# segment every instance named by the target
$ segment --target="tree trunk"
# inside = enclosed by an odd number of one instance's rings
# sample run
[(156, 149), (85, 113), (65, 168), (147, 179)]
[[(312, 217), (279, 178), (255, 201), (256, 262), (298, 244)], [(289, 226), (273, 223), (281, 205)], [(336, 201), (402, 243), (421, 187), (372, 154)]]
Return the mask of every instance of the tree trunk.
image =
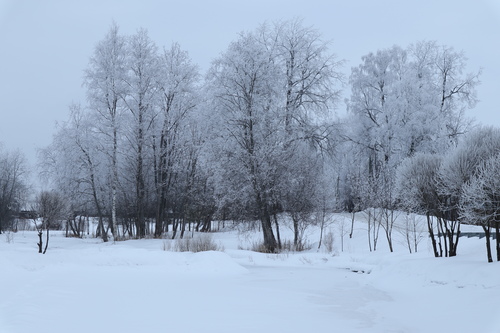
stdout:
[(495, 221), (495, 229), (496, 243), (496, 247), (497, 261), (500, 261), (500, 221), (496, 220)]
[(180, 238), (182, 239), (184, 237), (186, 222), (184, 218), (183, 218), (181, 222), (181, 229)]
[(370, 253), (372, 251), (371, 236), (371, 211), (369, 208), (368, 213), (368, 241)]
[(101, 235), (103, 242), (108, 242), (108, 238), (107, 231), (104, 230), (102, 209), (97, 195), (97, 191), (95, 179), (95, 175), (94, 164), (88, 151), (81, 145), (80, 148), (84, 154), (88, 163), (90, 172), (90, 181), (92, 192), (93, 201), (96, 208), (99, 220), (98, 225), (96, 236), (99, 237)]
[(272, 229), (271, 220), (269, 215), (266, 216), (262, 218), (261, 217), (261, 222), (264, 240), (264, 241), (263, 245), (266, 251), (267, 252), (271, 253), (275, 253), (277, 249), (277, 243)]
[(355, 211), (354, 211), (350, 214), (352, 214), (351, 221), (351, 227), (349, 235), (349, 239), (350, 237), (352, 240), (354, 226), (355, 218)]
[(433, 250), (435, 257), (439, 257), (438, 248), (437, 250), (437, 245), (434, 233), (432, 221), (432, 218), (429, 213), (426, 213), (427, 222), (429, 235), (432, 244)]
[(276, 228), (276, 233), (278, 245), (279, 250), (280, 249), (282, 249), (282, 245), (280, 235), (279, 223), (278, 222), (277, 215), (278, 214), (274, 213), (274, 220)]
[[(165, 218), (165, 211), (167, 204), (167, 194), (170, 184), (170, 179), (168, 175), (168, 170), (170, 166), (170, 160), (168, 150), (169, 143), (167, 135), (168, 121), (168, 117), (166, 117), (164, 121), (160, 137), (160, 145), (157, 169), (155, 173), (156, 177), (157, 195), (157, 209), (156, 216), (155, 237), (160, 237), (164, 231), (163, 225)], [(164, 112), (168, 115), (169, 106)]]
[[(451, 226), (449, 232), (450, 252), (450, 257), (455, 256), (457, 255), (457, 251), (460, 233), (460, 222), (458, 221), (453, 221), (455, 222), (451, 222)], [(456, 225), (456, 229), (455, 231), (455, 227)]]
[(318, 248), (319, 249), (321, 248), (323, 235), (324, 230), (325, 218), (325, 214), (323, 209), (322, 214), (322, 216), (320, 226), (320, 235), (319, 239)]
[(379, 233), (381, 222), (380, 224), (380, 219), (378, 223), (377, 222), (377, 216), (375, 208), (374, 207), (373, 218), (373, 229), (372, 227), (373, 235), (373, 251), (376, 251)]
[(105, 230), (104, 225), (102, 214), (100, 212), (100, 207), (98, 210), (99, 214), (98, 219), (98, 230), (104, 243), (108, 241), (108, 237), (107, 230)]
[(385, 224), (382, 225), (384, 229), (387, 241), (389, 246), (390, 252), (393, 252), (392, 236), (393, 220), (393, 210), (390, 210), (384, 209), (383, 213), (385, 221)]
[[(257, 177), (253, 176), (252, 183), (254, 191), (256, 197), (256, 201), (259, 212), (263, 235), (263, 246), (265, 251), (269, 253), (275, 253), (277, 249), (277, 243), (273, 232), (272, 225), (271, 221), (270, 208), (267, 201), (265, 196), (265, 192), (262, 192), (257, 184), (256, 178)], [(255, 176), (255, 171), (253, 165), (251, 169), (251, 174)]]
[(491, 227), (489, 221), (487, 225), (488, 226), (482, 226), (485, 233), (486, 247), (487, 255), (487, 259), (489, 263), (493, 262), (492, 255), (490, 237), (490, 229)]
[(38, 253), (42, 253), (43, 251), (43, 241), (42, 239), (43, 233), (40, 229), (38, 232), (38, 234), (39, 242), (37, 243), (38, 247)]
[(416, 220), (414, 217), (412, 221), (413, 233), (414, 251), (415, 253), (418, 252), (418, 248), (417, 231), (417, 225)]
[(299, 219), (297, 215), (293, 213), (292, 212), (292, 217), (294, 233), (294, 249), (297, 251), (300, 245), (299, 226)]
[(45, 246), (43, 253), (44, 255), (46, 252), (48, 247), (49, 239), (49, 227), (47, 227), (46, 241)]
[(409, 217), (407, 214), (406, 218), (405, 229), (405, 235), (406, 241), (409, 251), (410, 255), (412, 253), (412, 249), (410, 237), (410, 224)]
[(115, 126), (113, 129), (113, 141), (112, 164), (112, 170), (113, 174), (111, 188), (112, 186), (112, 194), (111, 217), (111, 226), (113, 237), (113, 241), (117, 241), (119, 237), (117, 225), (116, 209), (117, 205), (117, 190), (118, 174), (117, 155), (118, 143), (117, 130)]
[(201, 231), (202, 232), (210, 232), (212, 228), (212, 218), (211, 214), (207, 214), (202, 222)]
[(146, 231), (144, 211), (144, 205), (145, 187), (143, 171), (143, 144), (144, 140), (143, 123), (143, 116), (145, 109), (142, 104), (142, 102), (139, 102), (138, 119), (137, 147), (137, 161), (136, 184), (136, 213), (137, 235), (138, 238), (144, 238), (146, 235)]
[(443, 219), (439, 217), (437, 217), (438, 224), (438, 243), (440, 251), (440, 257), (443, 257), (442, 239), (443, 239), (444, 247), (445, 247), (444, 252), (445, 256), (448, 256), (448, 248), (447, 239), (445, 234), (443, 230)]
[(177, 218), (175, 218), (173, 219), (172, 228), (173, 233), (172, 235), (172, 239), (175, 239), (177, 232), (179, 224), (179, 222)]

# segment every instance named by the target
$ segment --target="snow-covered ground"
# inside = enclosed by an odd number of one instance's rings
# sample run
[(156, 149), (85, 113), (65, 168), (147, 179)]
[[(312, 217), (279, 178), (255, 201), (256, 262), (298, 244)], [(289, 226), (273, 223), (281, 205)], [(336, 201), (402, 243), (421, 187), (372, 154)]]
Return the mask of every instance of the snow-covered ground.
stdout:
[[(389, 252), (381, 230), (377, 252), (369, 252), (366, 234), (366, 223), (357, 221), (353, 239), (344, 236), (344, 253), (340, 249), (341, 238), (336, 225), (329, 226), (335, 233), (335, 253), (315, 249), (302, 253), (263, 254), (246, 250), (261, 235), (257, 233), (245, 234), (234, 231), (212, 233), (213, 240), (225, 247), (224, 252), (183, 253), (164, 251), (167, 240), (132, 240), (114, 243), (103, 243), (95, 239), (64, 238), (61, 233), (53, 233), (47, 254), (38, 254), (35, 232), (19, 232), (11, 236), (0, 235), (0, 333), (41, 332), (326, 332), (500, 332), (500, 309), (496, 306), (500, 295), (500, 263), (486, 263), (483, 239), (461, 237), (458, 257), (433, 259), (426, 238), (421, 242), (419, 253), (409, 254), (404, 245), (397, 240), (394, 254)], [(318, 236), (317, 230), (307, 235), (313, 246)], [(282, 228), (283, 237), (289, 238), (289, 232)]]

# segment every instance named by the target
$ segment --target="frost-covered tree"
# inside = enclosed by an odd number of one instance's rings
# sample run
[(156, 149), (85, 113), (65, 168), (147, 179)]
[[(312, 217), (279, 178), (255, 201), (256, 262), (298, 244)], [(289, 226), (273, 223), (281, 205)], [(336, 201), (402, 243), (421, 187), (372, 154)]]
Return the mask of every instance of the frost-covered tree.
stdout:
[(464, 113), (469, 108), (473, 108), (478, 102), (476, 89), (479, 83), (479, 78), (481, 71), (465, 73), (466, 63), (467, 59), (463, 51), (459, 52), (455, 51), (452, 47), (444, 46), (439, 46), (434, 42), (421, 42), (415, 46), (416, 52), (423, 49), (426, 54), (430, 50), (433, 61), (434, 77), (435, 86), (440, 88), (439, 101), (439, 113), (441, 122), (441, 126), (444, 126), (444, 131), (453, 143), (457, 143), (458, 136), (466, 132), (470, 123), (465, 118)]
[(154, 174), (156, 198), (156, 217), (155, 236), (159, 238), (165, 230), (166, 213), (174, 210), (175, 203), (174, 184), (183, 167), (181, 161), (184, 146), (181, 142), (186, 142), (186, 133), (193, 133), (188, 129), (194, 126), (188, 126), (190, 119), (195, 119), (195, 123), (202, 121), (192, 116), (200, 99), (197, 86), (199, 79), (199, 74), (197, 66), (193, 64), (187, 52), (181, 49), (179, 43), (172, 43), (171, 47), (165, 49), (159, 61), (158, 74), (158, 87), (159, 85), (157, 114), (153, 124), (155, 133), (151, 143), (154, 153)]
[(340, 92), (338, 86), (343, 80), (343, 76), (339, 70), (344, 62), (337, 59), (335, 55), (328, 50), (329, 42), (322, 40), (320, 32), (312, 27), (305, 27), (301, 19), (294, 19), (288, 21), (276, 22), (271, 27), (266, 24), (261, 25), (256, 32), (258, 37), (265, 46), (269, 53), (270, 61), (277, 65), (279, 85), (279, 93), (282, 99), (283, 117), (285, 131), (288, 136), (305, 138), (320, 145), (326, 146), (332, 127), (332, 110), (337, 102)]
[(304, 238), (306, 229), (312, 224), (315, 217), (314, 213), (318, 210), (325, 209), (321, 205), (322, 200), (325, 206), (327, 198), (322, 197), (323, 192), (320, 186), (320, 182), (324, 181), (323, 177), (323, 161), (316, 152), (306, 145), (301, 146), (297, 146), (294, 154), (298, 154), (292, 160), (294, 165), (288, 165), (284, 172), (278, 191), (281, 195), (278, 201), (286, 214), (291, 218), (294, 237), (293, 242), (294, 250), (299, 250), (304, 249)]
[[(417, 153), (442, 153), (457, 143), (458, 137), (466, 131), (468, 124), (463, 115), (465, 109), (473, 107), (477, 101), (475, 93), (479, 73), (464, 74), (466, 61), (464, 54), (459, 53), (448, 47), (440, 46), (433, 42), (421, 42), (404, 49), (398, 46), (368, 54), (362, 58), (363, 62), (360, 66), (352, 69), (351, 80), (352, 90), (349, 106), (351, 116), (352, 130), (345, 135), (352, 146), (365, 154), (364, 163), (366, 171), (367, 184), (372, 184), (371, 192), (376, 200), (369, 205), (391, 210), (395, 207), (394, 184), (395, 171), (402, 160)], [(387, 236), (391, 227), (391, 223), (385, 223), (384, 228)]]
[(469, 181), (476, 171), (477, 166), (500, 150), (500, 130), (492, 127), (482, 127), (473, 131), (462, 140), (457, 147), (446, 154), (439, 172), (439, 188), (442, 194), (448, 196), (447, 202), (443, 208), (450, 215), (457, 216), (460, 197), (463, 184)]
[(500, 179), (498, 176), (500, 172), (500, 151), (479, 164), (470, 180), (463, 185), (460, 201), (460, 217), (469, 223), (481, 225), (485, 233), (486, 245), (488, 262), (493, 262), (490, 242), (491, 232), (491, 228), (494, 227), (496, 231), (496, 249), (497, 261), (500, 261)]
[(248, 212), (247, 216), (257, 217), (261, 222), (266, 250), (275, 251), (278, 245), (272, 228), (272, 217), (285, 206), (292, 207), (286, 200), (300, 173), (303, 155), (298, 153), (305, 142), (311, 151), (327, 147), (331, 141), (332, 125), (327, 121), (338, 92), (334, 88), (340, 77), (337, 71), (339, 63), (334, 61), (334, 57), (327, 54), (326, 44), (321, 41), (319, 35), (314, 29), (303, 27), (300, 21), (289, 21), (275, 24), (272, 28), (264, 24), (254, 32), (241, 34), (239, 39), (231, 44), (226, 52), (215, 61), (209, 73), (207, 83), (211, 105), (216, 112), (219, 135), (215, 135), (217, 159), (220, 164), (216, 176), (221, 207), (233, 206)]
[[(452, 227), (456, 224), (460, 222), (460, 201), (463, 194), (463, 187), (476, 175), (479, 165), (491, 157), (500, 152), (500, 130), (492, 127), (485, 127), (477, 129), (460, 142), (458, 146), (447, 154), (444, 159), (438, 174), (438, 180), (439, 192), (446, 199), (442, 200), (441, 209), (443, 213), (443, 218), (451, 222), (450, 228), (445, 225), (444, 233), (449, 234)], [(463, 221), (466, 223), (477, 223), (477, 218), (472, 221)]]
[(279, 206), (292, 217), (294, 233), (294, 247), (302, 247), (300, 235), (311, 222), (311, 214), (313, 210), (324, 209), (324, 205), (331, 207), (332, 203), (320, 199), (323, 188), (318, 184), (325, 169), (324, 164), (331, 163), (330, 154), (335, 145), (338, 128), (334, 123), (332, 115), (340, 93), (338, 86), (344, 80), (339, 70), (343, 62), (338, 60), (328, 49), (329, 43), (321, 39), (321, 34), (312, 27), (306, 27), (300, 19), (274, 23), (271, 29), (266, 23), (257, 29), (257, 33), (265, 42), (266, 48), (271, 53), (272, 61), (277, 65), (278, 75), (278, 108), (282, 108), (280, 115), (283, 120), (282, 126), (284, 147), (282, 178), (276, 194)]
[[(480, 217), (480, 213), (483, 209), (482, 204), (472, 197), (478, 192), (479, 179), (478, 168), (489, 158), (500, 152), (500, 130), (489, 127), (483, 127), (475, 130), (464, 137), (457, 146), (443, 156), (438, 154), (418, 154), (411, 158), (404, 160), (398, 169), (397, 182), (399, 206), (406, 210), (427, 215), (428, 229), (436, 256), (453, 256), (457, 255), (457, 249), (460, 232), (460, 223), (482, 224), (488, 221), (488, 216)], [(432, 224), (431, 215), (437, 219), (437, 225)]]
[(474, 175), (468, 182), (463, 185), (460, 201), (460, 217), (464, 220), (472, 223), (481, 225), (486, 235), (486, 248), (489, 262), (493, 262), (490, 244), (491, 228), (495, 227), (497, 261), (500, 261), (500, 180), (498, 176), (500, 169), (500, 151), (496, 154), (479, 164)]
[(127, 72), (127, 55), (126, 38), (119, 34), (118, 26), (114, 22), (104, 39), (96, 45), (86, 70), (84, 83), (87, 88), (87, 96), (89, 107), (96, 116), (96, 125), (109, 161), (110, 178), (111, 216), (111, 229), (114, 237), (118, 239), (117, 216), (117, 198), (119, 163), (119, 147), (121, 119), (125, 108), (124, 98), (128, 93), (128, 88), (126, 84)]
[(108, 187), (107, 156), (99, 139), (98, 129), (95, 125), (95, 114), (88, 113), (79, 104), (72, 104), (70, 108), (70, 115), (68, 121), (62, 123), (53, 137), (51, 144), (39, 152), (39, 162), (41, 178), (52, 188), (65, 197), (72, 212), (94, 216), (98, 218), (98, 224), (96, 232), (96, 237), (100, 237), (107, 242), (108, 237), (104, 222), (110, 207), (108, 198), (109, 192), (105, 189)]
[[(397, 196), (400, 207), (409, 212), (425, 215), (427, 220), (427, 225), (430, 239), (432, 244), (434, 255), (437, 257), (442, 256), (442, 248), (438, 249), (438, 244), (436, 240), (436, 228), (433, 217), (441, 216), (440, 205), (440, 197), (438, 191), (437, 176), (441, 163), (442, 158), (439, 154), (419, 153), (403, 161), (397, 171), (396, 182)], [(441, 243), (441, 238), (438, 236), (438, 242)]]
[(276, 112), (277, 86), (277, 68), (274, 63), (269, 61), (268, 51), (249, 33), (241, 35), (237, 41), (231, 43), (227, 51), (214, 62), (207, 79), (207, 83), (215, 114), (220, 124), (217, 130), (218, 134), (214, 139), (218, 147), (218, 182), (219, 192), (224, 201), (245, 198), (251, 205), (250, 209), (261, 222), (264, 238), (264, 245), (267, 251), (273, 252), (278, 248), (271, 221), (273, 206), (272, 194), (276, 185), (280, 163), (279, 155), (282, 142), (278, 128), (279, 116)]
[(27, 163), (23, 154), (18, 151), (8, 151), (0, 147), (0, 233), (11, 227), (11, 224), (15, 216), (21, 209), (27, 198), (27, 188), (28, 190), (27, 180), (28, 172), (27, 167)]
[(160, 92), (158, 71), (160, 64), (156, 45), (149, 37), (146, 30), (141, 29), (135, 34), (127, 38), (126, 49), (126, 64), (127, 74), (125, 78), (128, 94), (122, 97), (129, 111), (127, 125), (125, 133), (129, 147), (127, 157), (133, 175), (128, 175), (128, 179), (132, 180), (134, 190), (133, 203), (137, 237), (144, 237), (146, 233), (146, 204), (147, 190), (146, 186), (148, 170), (152, 173), (152, 167), (146, 169), (146, 163), (152, 160), (152, 154), (147, 155), (152, 141), (151, 137), (156, 134), (152, 131), (153, 123), (156, 119), (156, 99)]
[[(118, 223), (123, 227), (123, 231), (132, 237), (142, 237), (151, 232), (149, 221), (156, 218), (156, 237), (168, 230), (167, 216), (175, 216), (175, 221), (187, 222), (186, 190), (193, 198), (193, 179), (201, 177), (203, 167), (196, 162), (207, 135), (195, 113), (201, 109), (195, 109), (201, 100), (198, 84), (199, 76), (197, 67), (191, 63), (188, 54), (175, 43), (160, 54), (144, 28), (130, 36), (119, 35), (117, 25), (113, 24), (105, 38), (97, 44), (86, 71), (84, 84), (87, 89), (88, 105), (73, 112), (70, 120), (61, 127), (50, 147), (44, 150), (43, 162), (45, 173), (52, 176), (57, 188), (62, 190), (76, 208), (90, 205), (99, 219), (98, 234), (105, 236), (104, 219), (110, 217), (109, 225), (115, 239), (119, 239)], [(189, 178), (184, 172), (191, 169)]]
[(356, 131), (349, 136), (352, 142), (369, 149), (369, 163), (370, 173), (374, 174), (385, 165), (398, 165), (401, 160), (418, 152), (441, 153), (449, 147), (451, 143), (456, 142), (457, 136), (464, 133), (468, 123), (463, 117), (464, 109), (473, 107), (477, 101), (475, 92), (479, 73), (464, 74), (466, 59), (463, 53), (457, 53), (451, 47), (439, 46), (433, 42), (419, 42), (405, 50), (398, 46), (368, 54), (362, 58), (364, 63), (353, 69), (351, 76), (352, 92), (349, 106)]

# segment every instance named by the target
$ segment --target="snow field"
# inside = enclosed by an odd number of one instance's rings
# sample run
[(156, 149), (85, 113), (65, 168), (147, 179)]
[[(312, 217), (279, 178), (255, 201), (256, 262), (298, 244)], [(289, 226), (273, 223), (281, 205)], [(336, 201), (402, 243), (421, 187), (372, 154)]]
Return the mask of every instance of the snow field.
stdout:
[[(319, 239), (317, 230), (311, 230), (307, 236), (313, 247), (310, 251), (298, 253), (264, 254), (246, 250), (262, 236), (257, 232), (246, 234), (230, 231), (211, 234), (214, 240), (224, 246), (225, 252), (182, 253), (163, 251), (163, 240), (132, 240), (114, 243), (103, 243), (98, 240), (66, 238), (54, 231), (46, 256), (37, 254), (35, 232), (18, 232), (9, 243), (4, 236), (0, 238), (0, 259), (2, 290), (0, 301), (0, 333), (40, 332), (346, 332), (499, 332), (500, 326), (495, 300), (500, 296), (500, 265), (485, 263), (484, 240), (461, 238), (457, 258), (433, 258), (426, 239), (421, 242), (419, 253), (409, 254), (402, 242), (395, 242), (395, 253), (389, 253), (381, 233), (377, 252), (369, 252), (366, 237), (366, 226), (360, 217), (352, 239), (344, 236), (344, 252), (340, 252), (340, 236), (335, 226), (334, 254), (316, 250), (315, 242)], [(290, 240), (290, 232), (283, 228), (281, 236)]]

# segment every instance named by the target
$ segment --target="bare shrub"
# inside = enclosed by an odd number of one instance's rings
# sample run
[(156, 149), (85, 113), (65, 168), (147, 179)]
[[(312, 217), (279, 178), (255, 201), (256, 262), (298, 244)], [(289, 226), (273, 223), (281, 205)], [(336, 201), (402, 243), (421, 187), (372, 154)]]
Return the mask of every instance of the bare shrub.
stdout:
[(172, 251), (172, 242), (167, 240), (165, 240), (163, 241), (162, 250), (165, 251)]
[(184, 238), (175, 240), (174, 247), (173, 246), (174, 251), (179, 252), (189, 252), (191, 247), (191, 238), (187, 237)]
[(250, 249), (251, 251), (263, 253), (273, 253), (275, 252), (270, 252), (268, 248), (265, 246), (263, 242), (253, 242)]
[(7, 231), (3, 234), (5, 234), (5, 238), (7, 243), (9, 243), (9, 244), (13, 242), (14, 238), (14, 233), (11, 231)]
[[(214, 251), (224, 251), (224, 247), (214, 242), (211, 236), (212, 235), (204, 234), (200, 236), (195, 238), (185, 238), (176, 240), (174, 247), (174, 251), (179, 252), (192, 252), (197, 253), (195, 252)], [(165, 242), (164, 245), (165, 248)]]
[(296, 244), (290, 240), (286, 240), (282, 242), (282, 246), (280, 250), (280, 252), (284, 251), (299, 252), (310, 250), (312, 247), (310, 243), (306, 240), (301, 240)]
[(309, 250), (312, 248), (311, 244), (307, 241), (302, 241), (295, 245), (293, 241), (289, 240), (283, 240), (281, 244), (281, 248), (275, 252), (271, 252), (266, 248), (262, 242), (253, 242), (250, 248), (251, 251), (270, 254), (271, 253), (280, 253), (295, 252), (299, 252)]
[(223, 246), (214, 242), (211, 235), (207, 234), (204, 234), (192, 241), (192, 247), (191, 251), (193, 252), (214, 251), (224, 251), (224, 250)]
[(325, 249), (328, 253), (332, 253), (334, 250), (334, 236), (331, 230), (324, 236), (323, 242)]

